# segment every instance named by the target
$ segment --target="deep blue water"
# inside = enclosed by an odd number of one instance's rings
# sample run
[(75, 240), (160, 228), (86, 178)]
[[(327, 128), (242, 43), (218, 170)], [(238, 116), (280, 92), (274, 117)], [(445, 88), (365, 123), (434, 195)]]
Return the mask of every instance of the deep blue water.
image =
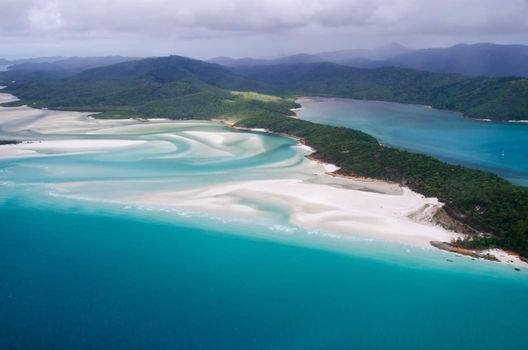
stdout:
[(374, 101), (327, 98), (301, 99), (303, 108), (298, 114), (303, 119), (325, 124), (348, 127), (364, 131), (376, 137), (383, 143), (405, 149), (434, 156), (445, 161), (490, 171), (498, 174), (518, 184), (528, 186), (528, 123), (496, 123), (475, 121), (453, 112), (437, 110), (423, 106)]
[(5, 349), (390, 349), (521, 349), (527, 348), (526, 327), (528, 320), (528, 280), (524, 273), (510, 272), (486, 273), (416, 265), (412, 267), (337, 252), (228, 234), (220, 230), (200, 229), (126, 216), (103, 214), (72, 209), (64, 210), (25, 204), (9, 199), (0, 206), (0, 348)]

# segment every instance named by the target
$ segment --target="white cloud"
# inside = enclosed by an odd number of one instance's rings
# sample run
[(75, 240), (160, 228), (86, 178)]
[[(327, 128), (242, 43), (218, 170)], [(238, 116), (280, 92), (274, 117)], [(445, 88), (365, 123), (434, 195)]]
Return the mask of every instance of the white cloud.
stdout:
[(32, 31), (47, 31), (60, 29), (63, 25), (63, 21), (61, 12), (59, 11), (58, 0), (41, 0), (28, 10), (27, 15), (29, 21), (29, 25)]

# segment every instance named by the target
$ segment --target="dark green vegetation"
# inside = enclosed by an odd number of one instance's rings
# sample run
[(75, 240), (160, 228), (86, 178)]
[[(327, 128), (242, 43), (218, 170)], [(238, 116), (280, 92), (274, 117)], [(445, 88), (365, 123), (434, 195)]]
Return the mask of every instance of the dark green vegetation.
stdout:
[(270, 90), (267, 85), (238, 76), (219, 66), (181, 57), (171, 57), (127, 62), (110, 66), (87, 70), (72, 77), (64, 78), (61, 71), (57, 73), (36, 71), (11, 71), (3, 75), (5, 80), (17, 80), (9, 85), (8, 90), (22, 99), (10, 105), (28, 104), (35, 107), (44, 107), (56, 109), (84, 110), (102, 112), (101, 117), (113, 118), (138, 116), (147, 117), (161, 116), (179, 119), (189, 118), (198, 119), (208, 119), (214, 117), (234, 117), (251, 113), (263, 114), (272, 113), (289, 114), (291, 108), (299, 106), (291, 101), (279, 99), (265, 103), (257, 99), (247, 99), (240, 95), (234, 94), (230, 90)]
[(0, 146), (3, 145), (16, 144), (20, 143), (20, 141), (10, 140), (0, 140)]
[(516, 251), (524, 256), (528, 257), (528, 188), (516, 186), (493, 174), (460, 166), (447, 164), (428, 156), (382, 146), (372, 136), (356, 130), (317, 124), (292, 118), (274, 116), (265, 118), (251, 117), (238, 121), (237, 126), (253, 128), (265, 128), (278, 133), (283, 133), (305, 139), (305, 143), (316, 149), (315, 157), (340, 166), (340, 174), (374, 178), (401, 183), (422, 194), (436, 197), (446, 204), (445, 209), (454, 218), (480, 231), (494, 233), (493, 237), (464, 241), (458, 243), (468, 247), (484, 247), (495, 246)]
[(362, 69), (342, 66), (329, 63), (310, 64), (281, 65), (235, 68), (234, 72), (251, 79), (260, 81), (275, 86), (274, 93), (285, 95), (302, 95), (329, 96), (430, 105), (436, 108), (460, 111), (467, 116), (499, 120), (520, 119), (528, 119), (528, 78), (505, 78), (473, 77), (424, 72), (407, 69), (390, 67), (371, 69)]
[[(425, 195), (437, 197), (446, 204), (446, 209), (450, 216), (480, 231), (492, 233), (493, 237), (473, 239), (458, 244), (479, 247), (495, 246), (513, 250), (528, 257), (528, 188), (515, 186), (493, 174), (444, 163), (427, 156), (381, 146), (376, 139), (364, 133), (344, 128), (327, 126), (285, 117), (296, 104), (292, 100), (252, 93), (238, 93), (233, 91), (255, 91), (291, 96), (305, 94), (348, 97), (430, 104), (436, 107), (460, 110), (474, 116), (510, 119), (517, 118), (528, 118), (528, 80), (513, 78), (470, 78), (454, 75), (446, 75), (395, 68), (364, 70), (330, 64), (306, 64), (245, 68), (232, 71), (220, 66), (180, 57), (169, 57), (129, 62), (88, 70), (69, 78), (55, 77), (38, 78), (38, 74), (19, 76), (16, 83), (9, 84), (8, 91), (23, 99), (19, 103), (58, 109), (93, 110), (101, 112), (100, 117), (128, 117), (132, 116), (204, 119), (223, 118), (236, 121), (238, 126), (263, 128), (303, 138), (307, 144), (317, 149), (316, 157), (340, 166), (342, 174), (369, 177), (402, 183)], [(13, 79), (13, 71), (3, 79)]]

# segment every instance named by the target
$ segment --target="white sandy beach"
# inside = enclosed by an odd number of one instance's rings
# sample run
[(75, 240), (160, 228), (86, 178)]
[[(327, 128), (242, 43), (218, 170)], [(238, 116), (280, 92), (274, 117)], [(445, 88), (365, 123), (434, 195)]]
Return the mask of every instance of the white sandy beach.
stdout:
[(510, 264), (513, 266), (520, 268), (524, 268), (528, 267), (528, 263), (525, 262), (521, 260), (518, 256), (504, 251), (499, 249), (491, 249), (486, 251), (484, 251), (491, 255), (495, 256), (500, 262), (506, 264)]
[[(252, 207), (241, 203), (261, 202), (290, 208), (290, 219), (293, 224), (312, 229), (327, 230), (346, 235), (395, 241), (428, 247), (431, 240), (449, 241), (458, 235), (434, 225), (427, 220), (420, 222), (410, 219), (411, 215), (424, 217), (424, 215), (415, 215), (440, 206), (437, 200), (424, 197), (404, 187), (401, 194), (394, 194), (392, 187), (388, 184), (387, 193), (368, 192), (369, 184), (362, 183), (364, 190), (349, 189), (332, 186), (331, 178), (327, 184), (320, 184), (299, 180), (285, 179), (283, 180), (268, 180), (230, 183), (185, 191), (167, 192), (151, 192), (135, 197), (133, 201), (146, 204), (185, 208), (196, 210), (204, 210), (221, 214), (237, 212), (241, 215), (249, 213), (258, 214)], [(382, 183), (376, 183), (375, 189), (379, 192)]]

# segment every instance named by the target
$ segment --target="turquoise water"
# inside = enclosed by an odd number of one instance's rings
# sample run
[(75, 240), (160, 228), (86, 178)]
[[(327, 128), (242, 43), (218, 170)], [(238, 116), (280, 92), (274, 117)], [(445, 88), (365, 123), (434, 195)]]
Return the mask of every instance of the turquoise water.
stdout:
[(128, 215), (111, 215), (73, 208), (53, 210), (47, 205), (30, 205), (9, 199), (0, 206), (0, 276), (0, 341), (2, 349), (372, 349), (526, 349), (526, 325), (528, 321), (528, 280), (525, 275), (496, 269), (496, 265), (461, 269), (450, 265), (434, 266), (425, 260), (409, 258), (409, 266), (306, 245), (247, 237), (253, 234), (248, 227), (246, 232), (208, 228), (195, 228), (191, 225), (169, 223)]
[(462, 117), (459, 113), (436, 110), (423, 106), (373, 101), (328, 98), (300, 99), (303, 107), (297, 114), (303, 119), (325, 124), (348, 127), (364, 131), (376, 137), (383, 143), (412, 151), (429, 154), (445, 161), (490, 171), (498, 174), (518, 184), (528, 186), (528, 123), (503, 123), (481, 122)]
[[(0, 147), (0, 349), (414, 349), (525, 349), (528, 318), (528, 270), (516, 271), (508, 265), (470, 259), (432, 249), (300, 228), (289, 222), (289, 207), (281, 202), (266, 201), (258, 197), (236, 197), (234, 193), (217, 195), (218, 186), (240, 181), (318, 178), (319, 165), (308, 161), (292, 139), (258, 133), (237, 132), (220, 125), (201, 122), (172, 123), (158, 122), (101, 122), (66, 113), (41, 112), (25, 108), (0, 109), (0, 137), (32, 140), (14, 156)], [(247, 214), (215, 212), (210, 204), (218, 201), (254, 209)], [(181, 205), (199, 197), (199, 205), (190, 209)], [(110, 140), (120, 147), (97, 146)], [(79, 139), (93, 147), (74, 145)]]

